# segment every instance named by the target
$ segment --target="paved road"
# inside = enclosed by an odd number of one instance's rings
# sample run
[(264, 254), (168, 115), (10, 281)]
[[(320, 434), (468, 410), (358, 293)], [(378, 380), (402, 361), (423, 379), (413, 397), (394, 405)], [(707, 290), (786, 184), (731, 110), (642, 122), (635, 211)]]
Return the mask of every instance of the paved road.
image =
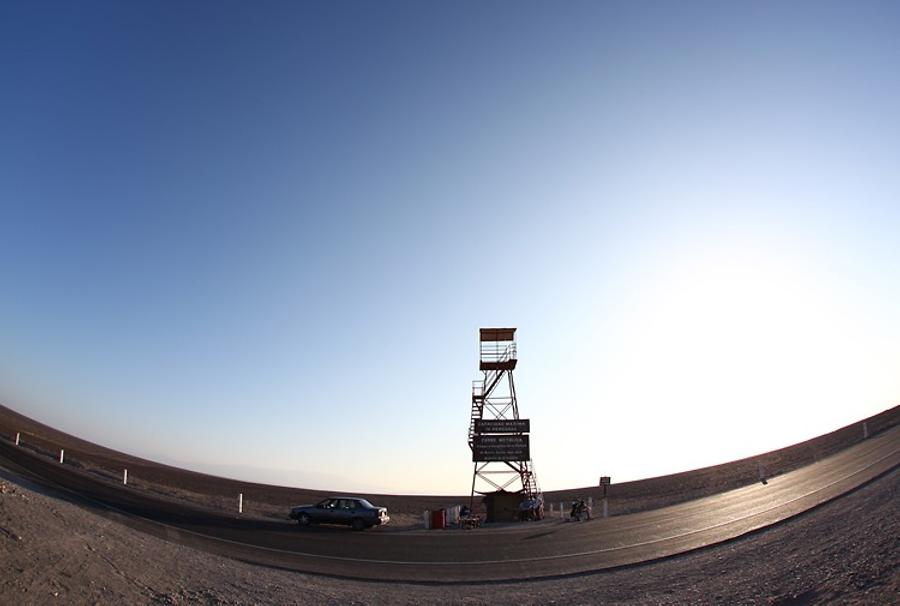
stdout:
[(808, 467), (745, 488), (657, 510), (579, 523), (552, 520), (505, 527), (462, 531), (355, 532), (339, 527), (315, 527), (302, 529), (292, 522), (248, 520), (161, 500), (129, 488), (107, 484), (6, 442), (0, 442), (0, 466), (48, 488), (103, 515), (165, 539), (256, 564), (341, 577), (414, 582), (463, 582), (539, 578), (599, 570), (666, 557), (730, 539), (792, 517), (887, 473), (897, 473), (900, 466), (900, 425)]

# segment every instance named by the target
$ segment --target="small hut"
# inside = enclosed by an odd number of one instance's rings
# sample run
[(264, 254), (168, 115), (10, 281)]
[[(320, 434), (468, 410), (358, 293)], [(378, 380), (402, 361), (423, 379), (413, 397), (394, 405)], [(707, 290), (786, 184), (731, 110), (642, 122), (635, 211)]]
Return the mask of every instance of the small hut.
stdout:
[(501, 490), (495, 492), (489, 493), (484, 496), (483, 501), (487, 511), (486, 522), (507, 522), (519, 520), (519, 506), (522, 501), (523, 497), (520, 492), (509, 492)]

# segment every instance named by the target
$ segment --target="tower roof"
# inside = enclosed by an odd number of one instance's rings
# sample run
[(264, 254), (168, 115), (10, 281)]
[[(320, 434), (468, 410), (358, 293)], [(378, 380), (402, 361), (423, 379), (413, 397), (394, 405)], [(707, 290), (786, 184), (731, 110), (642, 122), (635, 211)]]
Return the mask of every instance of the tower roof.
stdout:
[(480, 328), (480, 341), (484, 342), (487, 341), (514, 341), (516, 328), (512, 327), (513, 328)]

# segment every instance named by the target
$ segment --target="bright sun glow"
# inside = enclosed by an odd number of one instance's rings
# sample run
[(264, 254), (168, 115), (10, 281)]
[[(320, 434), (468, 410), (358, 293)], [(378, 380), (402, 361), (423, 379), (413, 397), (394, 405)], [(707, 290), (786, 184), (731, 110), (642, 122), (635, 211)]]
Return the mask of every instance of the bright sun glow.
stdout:
[[(723, 462), (778, 448), (824, 433), (888, 406), (899, 386), (889, 369), (898, 362), (886, 330), (870, 322), (864, 302), (856, 300), (852, 289), (828, 269), (828, 256), (777, 255), (725, 243), (715, 248), (681, 255), (661, 263), (628, 294), (604, 346), (603, 358), (583, 375), (589, 378), (561, 397), (579, 397), (575, 390), (597, 394), (591, 400), (588, 424), (563, 432), (564, 422), (553, 430), (576, 442), (594, 464), (598, 473), (615, 473), (620, 480), (659, 475)], [(566, 467), (563, 453), (572, 453), (571, 447), (536, 456), (553, 458), (555, 466)], [(570, 478), (569, 485), (583, 485), (594, 480), (582, 475)], [(653, 411), (643, 417), (634, 413), (639, 410)]]
[(681, 469), (724, 461), (778, 447), (836, 428), (818, 423), (817, 412), (843, 411), (847, 422), (855, 419), (854, 407), (891, 390), (872, 381), (889, 377), (890, 348), (839, 286), (820, 267), (759, 254), (747, 254), (726, 249), (674, 261), (636, 294), (619, 337), (621, 349), (611, 359), (603, 393), (615, 410), (653, 409), (655, 417), (646, 426), (648, 450), (637, 450), (624, 457), (610, 457), (610, 463), (624, 468), (654, 469), (660, 473), (680, 470), (666, 465), (667, 451), (678, 456)]

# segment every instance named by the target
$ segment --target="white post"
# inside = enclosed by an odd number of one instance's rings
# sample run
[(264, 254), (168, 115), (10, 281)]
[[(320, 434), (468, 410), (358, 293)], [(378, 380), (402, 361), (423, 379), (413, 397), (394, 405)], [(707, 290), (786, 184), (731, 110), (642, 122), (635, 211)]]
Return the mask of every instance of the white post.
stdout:
[(128, 473), (127, 469), (124, 469), (123, 478), (123, 485), (127, 485), (128, 477)]
[(549, 517), (553, 517), (554, 507), (553, 503), (551, 502), (549, 505)]
[(16, 434), (15, 445), (18, 446), (19, 446), (20, 440), (20, 434), (18, 431)]
[(608, 499), (603, 497), (602, 502), (602, 515), (603, 519), (608, 517)]
[(867, 439), (868, 437), (868, 431), (867, 422), (863, 422), (863, 439)]
[(242, 505), (243, 497), (242, 493), (239, 493), (238, 512), (241, 513), (242, 513)]
[(64, 451), (62, 448), (60, 451), (59, 463), (62, 464), (64, 461)]
[(592, 512), (593, 510), (593, 500), (592, 496), (589, 496), (588, 499), (588, 507)]
[(423, 514), (423, 518), (424, 528), (426, 529), (430, 529), (430, 510), (425, 510)]

